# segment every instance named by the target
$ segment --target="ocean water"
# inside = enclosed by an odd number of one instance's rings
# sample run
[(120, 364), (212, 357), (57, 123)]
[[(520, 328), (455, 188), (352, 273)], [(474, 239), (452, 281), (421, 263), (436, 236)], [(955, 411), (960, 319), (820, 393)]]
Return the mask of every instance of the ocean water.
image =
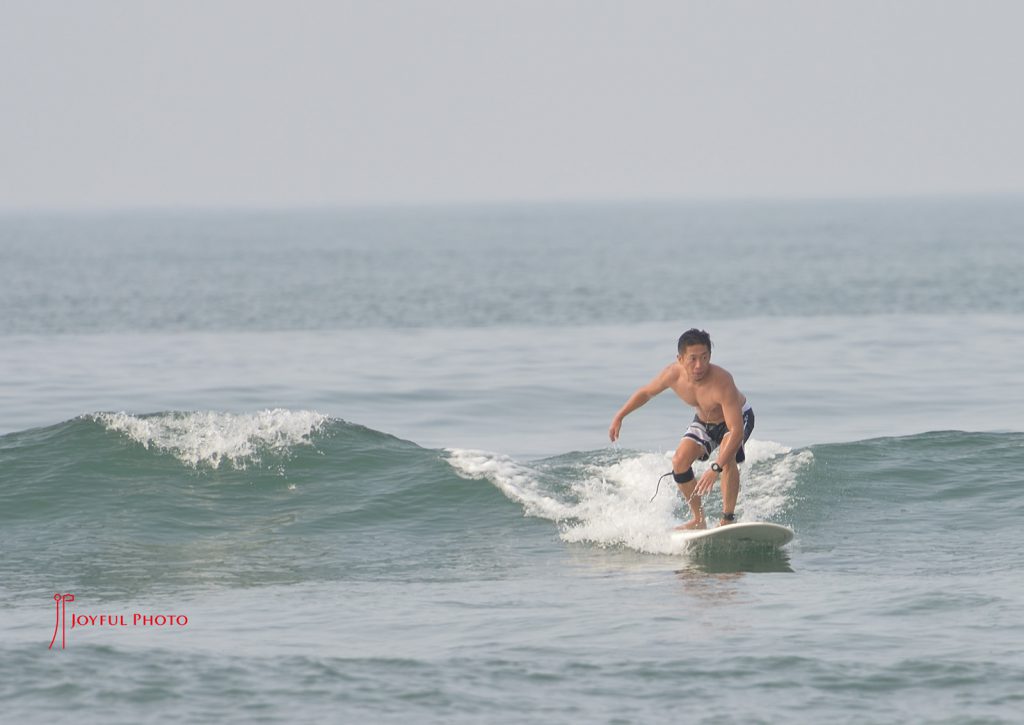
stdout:
[[(272, 212), (147, 212), (11, 215), (0, 218), (0, 702), (6, 721), (40, 723), (68, 713), (85, 722), (685, 722), (1012, 723), (1024, 708), (1024, 580), (1019, 575), (1024, 505), (1016, 494), (1024, 476), (1024, 200), (1011, 198), (832, 202), (555, 205)], [(666, 393), (626, 419), (620, 444), (607, 443), (609, 420), (628, 395), (674, 358), (675, 338), (692, 325), (712, 333), (715, 361), (731, 371), (758, 414), (742, 475), (738, 517), (788, 524), (796, 539), (782, 550), (688, 550), (667, 535), (685, 508), (669, 485), (655, 486), (693, 412)], [(721, 507), (717, 489), (705, 503), (712, 518)]]

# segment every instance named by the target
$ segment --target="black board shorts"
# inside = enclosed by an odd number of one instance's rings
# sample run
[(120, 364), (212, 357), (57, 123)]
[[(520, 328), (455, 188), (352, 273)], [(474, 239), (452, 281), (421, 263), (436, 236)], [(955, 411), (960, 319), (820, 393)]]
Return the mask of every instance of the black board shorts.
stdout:
[[(705, 452), (700, 461), (707, 461), (711, 454), (721, 443), (728, 430), (725, 422), (715, 423), (708, 423), (700, 420), (698, 416), (695, 416), (692, 423), (682, 437), (691, 439), (704, 446)], [(755, 417), (749, 402), (744, 407), (742, 412), (743, 418), (743, 442), (747, 441), (754, 427)], [(736, 463), (741, 463), (746, 460), (742, 442), (735, 456)]]

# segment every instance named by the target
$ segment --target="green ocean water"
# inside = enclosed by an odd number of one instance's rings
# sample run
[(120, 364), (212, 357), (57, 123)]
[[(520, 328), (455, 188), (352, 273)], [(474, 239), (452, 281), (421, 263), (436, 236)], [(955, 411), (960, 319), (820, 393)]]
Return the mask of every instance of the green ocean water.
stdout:
[[(138, 716), (137, 707), (166, 705), (182, 719), (292, 718), (290, 697), (302, 702), (301, 720), (327, 716), (332, 708), (349, 717), (517, 721), (521, 717), (592, 717), (598, 711), (630, 720), (668, 719), (674, 699), (711, 697), (723, 678), (744, 689), (726, 719), (773, 721), (813, 701), (817, 717), (842, 721), (942, 720), (940, 708), (963, 708), (978, 720), (1009, 720), (1024, 666), (1016, 647), (1024, 590), (1014, 576), (1021, 505), (1012, 503), (1024, 454), (1023, 435), (944, 432), (795, 449), (752, 444), (741, 517), (770, 518), (795, 528), (797, 540), (787, 551), (714, 551), (688, 556), (673, 550), (664, 524), (679, 508), (670, 495), (643, 511), (665, 456), (628, 450), (580, 452), (537, 461), (517, 461), (476, 451), (431, 450), (354, 424), (315, 415), (267, 411), (263, 425), (276, 421), (274, 436), (248, 429), (247, 443), (220, 456), (205, 455), (194, 428), (230, 423), (196, 414), (88, 417), (0, 438), (5, 473), (3, 606), (8, 613), (7, 663), (20, 672), (1, 691), (12, 712), (28, 717), (101, 702), (101, 718), (124, 722)], [(57, 673), (42, 659), (54, 614), (46, 604), (54, 580), (78, 594), (74, 611), (114, 613), (156, 606), (188, 612), (190, 630), (149, 632), (93, 626), (72, 630)], [(29, 682), (66, 682), (48, 705)], [(243, 692), (247, 706), (225, 705), (224, 692)], [(106, 662), (104, 676), (96, 677), (95, 660)]]
[[(0, 703), (11, 722), (40, 722), (72, 712), (89, 722), (779, 722), (1016, 722), (1022, 703), (1024, 586), (1018, 578), (1024, 437), (1019, 425), (1024, 356), (1024, 207), (1016, 200), (906, 202), (521, 207), (253, 214), (121, 214), (0, 219), (0, 400)], [(620, 446), (607, 444), (607, 422), (629, 393), (669, 361), (680, 330), (706, 326), (715, 341), (715, 361), (731, 370), (759, 416), (744, 466), (739, 518), (785, 523), (796, 537), (784, 550), (683, 550), (667, 533), (684, 513), (675, 492), (655, 485), (692, 413), (664, 395), (627, 418)], [(731, 296), (714, 295), (692, 280), (711, 278), (723, 257), (736, 274)], [(721, 504), (716, 491), (705, 504), (713, 517)]]

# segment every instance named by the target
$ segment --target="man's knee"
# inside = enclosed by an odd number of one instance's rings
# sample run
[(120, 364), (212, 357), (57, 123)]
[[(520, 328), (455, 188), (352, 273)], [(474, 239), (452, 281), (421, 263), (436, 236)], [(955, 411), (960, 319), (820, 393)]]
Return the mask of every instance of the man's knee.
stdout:
[(673, 471), (673, 479), (678, 484), (684, 484), (693, 481), (695, 477), (692, 467), (682, 472), (677, 472)]
[(684, 485), (692, 483), (695, 479), (695, 475), (692, 468), (692, 464), (703, 450), (700, 446), (693, 441), (689, 439), (684, 438), (679, 447), (675, 452), (672, 459), (673, 477), (677, 484)]
[(685, 450), (682, 446), (681, 449), (676, 451), (673, 456), (672, 461), (674, 471), (684, 471), (692, 466), (693, 462), (700, 456), (698, 451)]

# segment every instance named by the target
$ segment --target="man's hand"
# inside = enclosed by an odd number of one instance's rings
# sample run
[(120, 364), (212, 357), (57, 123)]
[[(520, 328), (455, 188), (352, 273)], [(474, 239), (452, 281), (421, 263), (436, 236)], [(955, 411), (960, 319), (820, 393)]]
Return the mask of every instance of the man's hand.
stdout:
[(694, 492), (696, 494), (702, 496), (710, 492), (714, 485), (718, 481), (719, 474), (709, 468), (701, 477), (695, 487)]
[(610, 440), (613, 442), (617, 441), (619, 436), (622, 423), (622, 418), (616, 416), (613, 420), (610, 427), (608, 432)]

